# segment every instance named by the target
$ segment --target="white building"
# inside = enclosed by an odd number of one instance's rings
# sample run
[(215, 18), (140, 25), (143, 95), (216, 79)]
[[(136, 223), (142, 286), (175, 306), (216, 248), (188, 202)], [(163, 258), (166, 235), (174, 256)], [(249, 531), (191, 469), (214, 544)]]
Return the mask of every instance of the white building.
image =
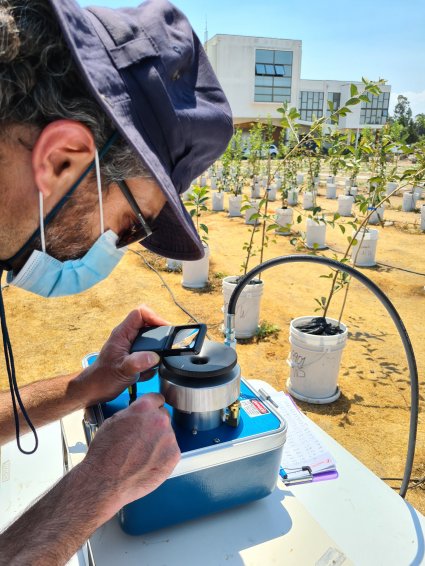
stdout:
[[(301, 79), (302, 44), (300, 40), (281, 39), (218, 34), (207, 41), (205, 47), (210, 61), (217, 75), (231, 106), (235, 125), (247, 125), (256, 120), (271, 117), (274, 124), (278, 126), (281, 115), (277, 110), (285, 100), (300, 111), (300, 124), (308, 127), (314, 119), (329, 111), (327, 101), (332, 100), (335, 110), (345, 103), (350, 97), (350, 84), (358, 84), (360, 92), (362, 83), (357, 81), (317, 80)], [(369, 96), (370, 102), (351, 107), (352, 113), (340, 118), (338, 128), (343, 129), (381, 128), (387, 121), (391, 86), (385, 84), (379, 96)]]

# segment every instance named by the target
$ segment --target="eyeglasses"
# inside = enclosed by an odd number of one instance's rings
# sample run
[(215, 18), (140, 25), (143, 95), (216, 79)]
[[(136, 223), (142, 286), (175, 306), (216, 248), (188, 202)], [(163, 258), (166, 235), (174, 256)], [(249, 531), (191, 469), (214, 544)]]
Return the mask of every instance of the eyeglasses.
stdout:
[(135, 199), (125, 181), (119, 180), (117, 183), (120, 189), (130, 206), (136, 216), (137, 220), (130, 228), (121, 234), (116, 244), (116, 248), (121, 248), (133, 243), (143, 240), (152, 234), (153, 232), (144, 217)]

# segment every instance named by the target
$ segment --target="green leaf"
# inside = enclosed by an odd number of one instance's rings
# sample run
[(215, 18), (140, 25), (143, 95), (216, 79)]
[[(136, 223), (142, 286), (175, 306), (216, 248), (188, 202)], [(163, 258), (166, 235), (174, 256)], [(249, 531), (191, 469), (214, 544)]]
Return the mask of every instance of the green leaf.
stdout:
[(351, 84), (350, 87), (350, 95), (351, 97), (355, 97), (358, 93), (358, 89), (356, 85), (355, 84)]
[(208, 234), (209, 231), (207, 226), (204, 224), (200, 224), (200, 229), (201, 229), (206, 233)]
[(345, 102), (345, 106), (349, 106), (356, 105), (360, 102), (360, 98), (358, 97), (352, 97)]

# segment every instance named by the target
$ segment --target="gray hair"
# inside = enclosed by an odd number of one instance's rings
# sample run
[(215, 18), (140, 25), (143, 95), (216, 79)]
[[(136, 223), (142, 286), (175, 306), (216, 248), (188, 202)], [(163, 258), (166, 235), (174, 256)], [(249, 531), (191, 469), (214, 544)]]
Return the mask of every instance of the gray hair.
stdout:
[[(5, 135), (8, 127), (18, 124), (42, 128), (52, 121), (60, 119), (69, 119), (84, 123), (91, 131), (98, 149), (102, 148), (115, 129), (114, 125), (95, 100), (87, 88), (64, 40), (57, 21), (47, 0), (0, 0), (0, 137)], [(117, 180), (138, 177), (149, 177), (150, 174), (135, 152), (121, 137), (111, 148), (102, 161), (102, 172), (107, 184)]]

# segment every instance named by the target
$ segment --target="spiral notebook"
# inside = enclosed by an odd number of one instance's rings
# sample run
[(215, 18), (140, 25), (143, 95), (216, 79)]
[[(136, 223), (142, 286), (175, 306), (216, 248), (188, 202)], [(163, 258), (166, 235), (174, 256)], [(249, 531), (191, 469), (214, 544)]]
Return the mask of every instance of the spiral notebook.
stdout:
[(335, 460), (330, 453), (311, 429), (306, 416), (297, 407), (290, 396), (282, 392), (271, 395), (271, 399), (288, 424), (287, 436), (282, 455), (280, 475), (283, 481), (288, 485), (295, 483), (305, 483), (311, 481), (320, 481), (338, 478)]

